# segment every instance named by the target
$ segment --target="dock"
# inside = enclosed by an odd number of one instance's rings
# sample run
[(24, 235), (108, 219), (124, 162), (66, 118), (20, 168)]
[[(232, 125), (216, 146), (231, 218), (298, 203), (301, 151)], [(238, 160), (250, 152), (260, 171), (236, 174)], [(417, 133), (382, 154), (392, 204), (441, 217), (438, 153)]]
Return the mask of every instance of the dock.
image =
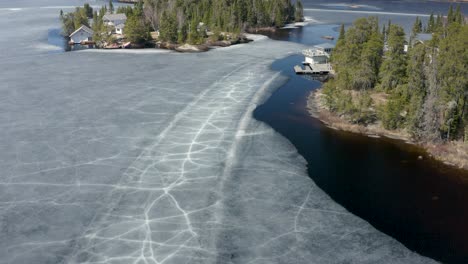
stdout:
[(326, 75), (334, 73), (330, 64), (316, 64), (312, 65), (308, 64), (304, 64), (304, 68), (298, 65), (294, 66), (294, 70), (296, 74), (307, 75)]

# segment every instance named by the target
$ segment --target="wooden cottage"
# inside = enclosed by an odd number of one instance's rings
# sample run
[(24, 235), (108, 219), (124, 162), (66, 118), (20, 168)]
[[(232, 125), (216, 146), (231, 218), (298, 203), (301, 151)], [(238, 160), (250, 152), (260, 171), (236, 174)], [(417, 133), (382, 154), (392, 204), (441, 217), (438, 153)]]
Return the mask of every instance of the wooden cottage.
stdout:
[(92, 37), (94, 33), (93, 30), (88, 27), (83, 25), (71, 34), (70, 35), (70, 42), (73, 43), (77, 44), (79, 43), (92, 41)]

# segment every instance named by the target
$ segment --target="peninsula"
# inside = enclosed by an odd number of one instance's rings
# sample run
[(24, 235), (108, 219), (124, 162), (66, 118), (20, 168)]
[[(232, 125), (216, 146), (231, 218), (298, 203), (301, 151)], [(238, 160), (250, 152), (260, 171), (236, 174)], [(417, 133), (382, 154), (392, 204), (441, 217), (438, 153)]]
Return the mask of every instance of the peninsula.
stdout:
[(426, 148), (432, 156), (449, 164), (468, 169), (468, 52), (467, 48), (468, 38), (468, 27), (459, 6), (455, 11), (451, 6), (447, 17), (431, 15), (426, 26), (417, 18), (410, 36), (406, 38), (404, 30), (401, 26), (389, 23), (381, 29), (376, 17), (358, 19), (346, 31), (342, 25), (337, 44), (331, 58), (331, 62), (336, 72), (335, 78), (324, 84), (323, 88), (311, 95), (308, 102), (311, 112), (329, 126), (333, 128), (376, 136), (380, 135), (398, 138), (416, 143)]
[(236, 0), (232, 1), (224, 0), (183, 1), (169, 0), (147, 0), (131, 1), (135, 5), (121, 6), (115, 9), (112, 0), (107, 5), (102, 7), (99, 11), (95, 11), (87, 3), (82, 7), (77, 7), (74, 12), (65, 14), (61, 11), (61, 18), (64, 35), (71, 38), (71, 44), (80, 43), (94, 43), (98, 48), (156, 47), (181, 51), (206, 51), (212, 46), (229, 46), (234, 44), (250, 42), (242, 33), (266, 30), (274, 30), (289, 23), (303, 22), (303, 7), (300, 0), (293, 4), (291, 0)]

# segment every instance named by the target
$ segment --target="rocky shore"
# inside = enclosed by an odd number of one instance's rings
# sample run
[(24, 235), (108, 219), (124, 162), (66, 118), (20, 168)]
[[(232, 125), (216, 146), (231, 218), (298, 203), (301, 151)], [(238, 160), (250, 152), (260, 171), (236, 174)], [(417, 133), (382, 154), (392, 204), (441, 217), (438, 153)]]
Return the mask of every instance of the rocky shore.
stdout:
[(319, 89), (312, 92), (309, 96), (307, 103), (309, 113), (316, 118), (329, 127), (333, 129), (368, 135), (370, 137), (386, 137), (405, 141), (410, 144), (415, 144), (421, 146), (427, 151), (429, 155), (442, 162), (449, 165), (468, 170), (468, 144), (460, 141), (456, 141), (445, 143), (437, 143), (419, 142), (414, 140), (409, 133), (403, 130), (387, 130), (378, 122), (368, 125), (353, 124), (342, 117), (328, 110), (324, 103), (322, 90)]
[(163, 49), (174, 50), (180, 52), (204, 52), (208, 51), (213, 48), (222, 47), (228, 47), (234, 45), (248, 43), (252, 42), (253, 40), (244, 36), (238, 38), (233, 40), (213, 41), (208, 40), (206, 43), (197, 45), (187, 44), (177, 44), (165, 42), (160, 42), (156, 43), (156, 47)]

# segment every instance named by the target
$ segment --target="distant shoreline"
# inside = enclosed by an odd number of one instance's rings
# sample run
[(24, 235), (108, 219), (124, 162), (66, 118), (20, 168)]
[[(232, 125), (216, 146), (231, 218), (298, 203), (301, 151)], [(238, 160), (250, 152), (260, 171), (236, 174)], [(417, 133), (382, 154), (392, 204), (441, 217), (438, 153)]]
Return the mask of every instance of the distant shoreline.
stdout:
[(430, 2), (434, 2), (449, 3), (468, 3), (468, 0), (444, 0), (446, 1), (442, 0), (429, 0)]
[(117, 2), (122, 3), (135, 4), (140, 0), (117, 0)]

